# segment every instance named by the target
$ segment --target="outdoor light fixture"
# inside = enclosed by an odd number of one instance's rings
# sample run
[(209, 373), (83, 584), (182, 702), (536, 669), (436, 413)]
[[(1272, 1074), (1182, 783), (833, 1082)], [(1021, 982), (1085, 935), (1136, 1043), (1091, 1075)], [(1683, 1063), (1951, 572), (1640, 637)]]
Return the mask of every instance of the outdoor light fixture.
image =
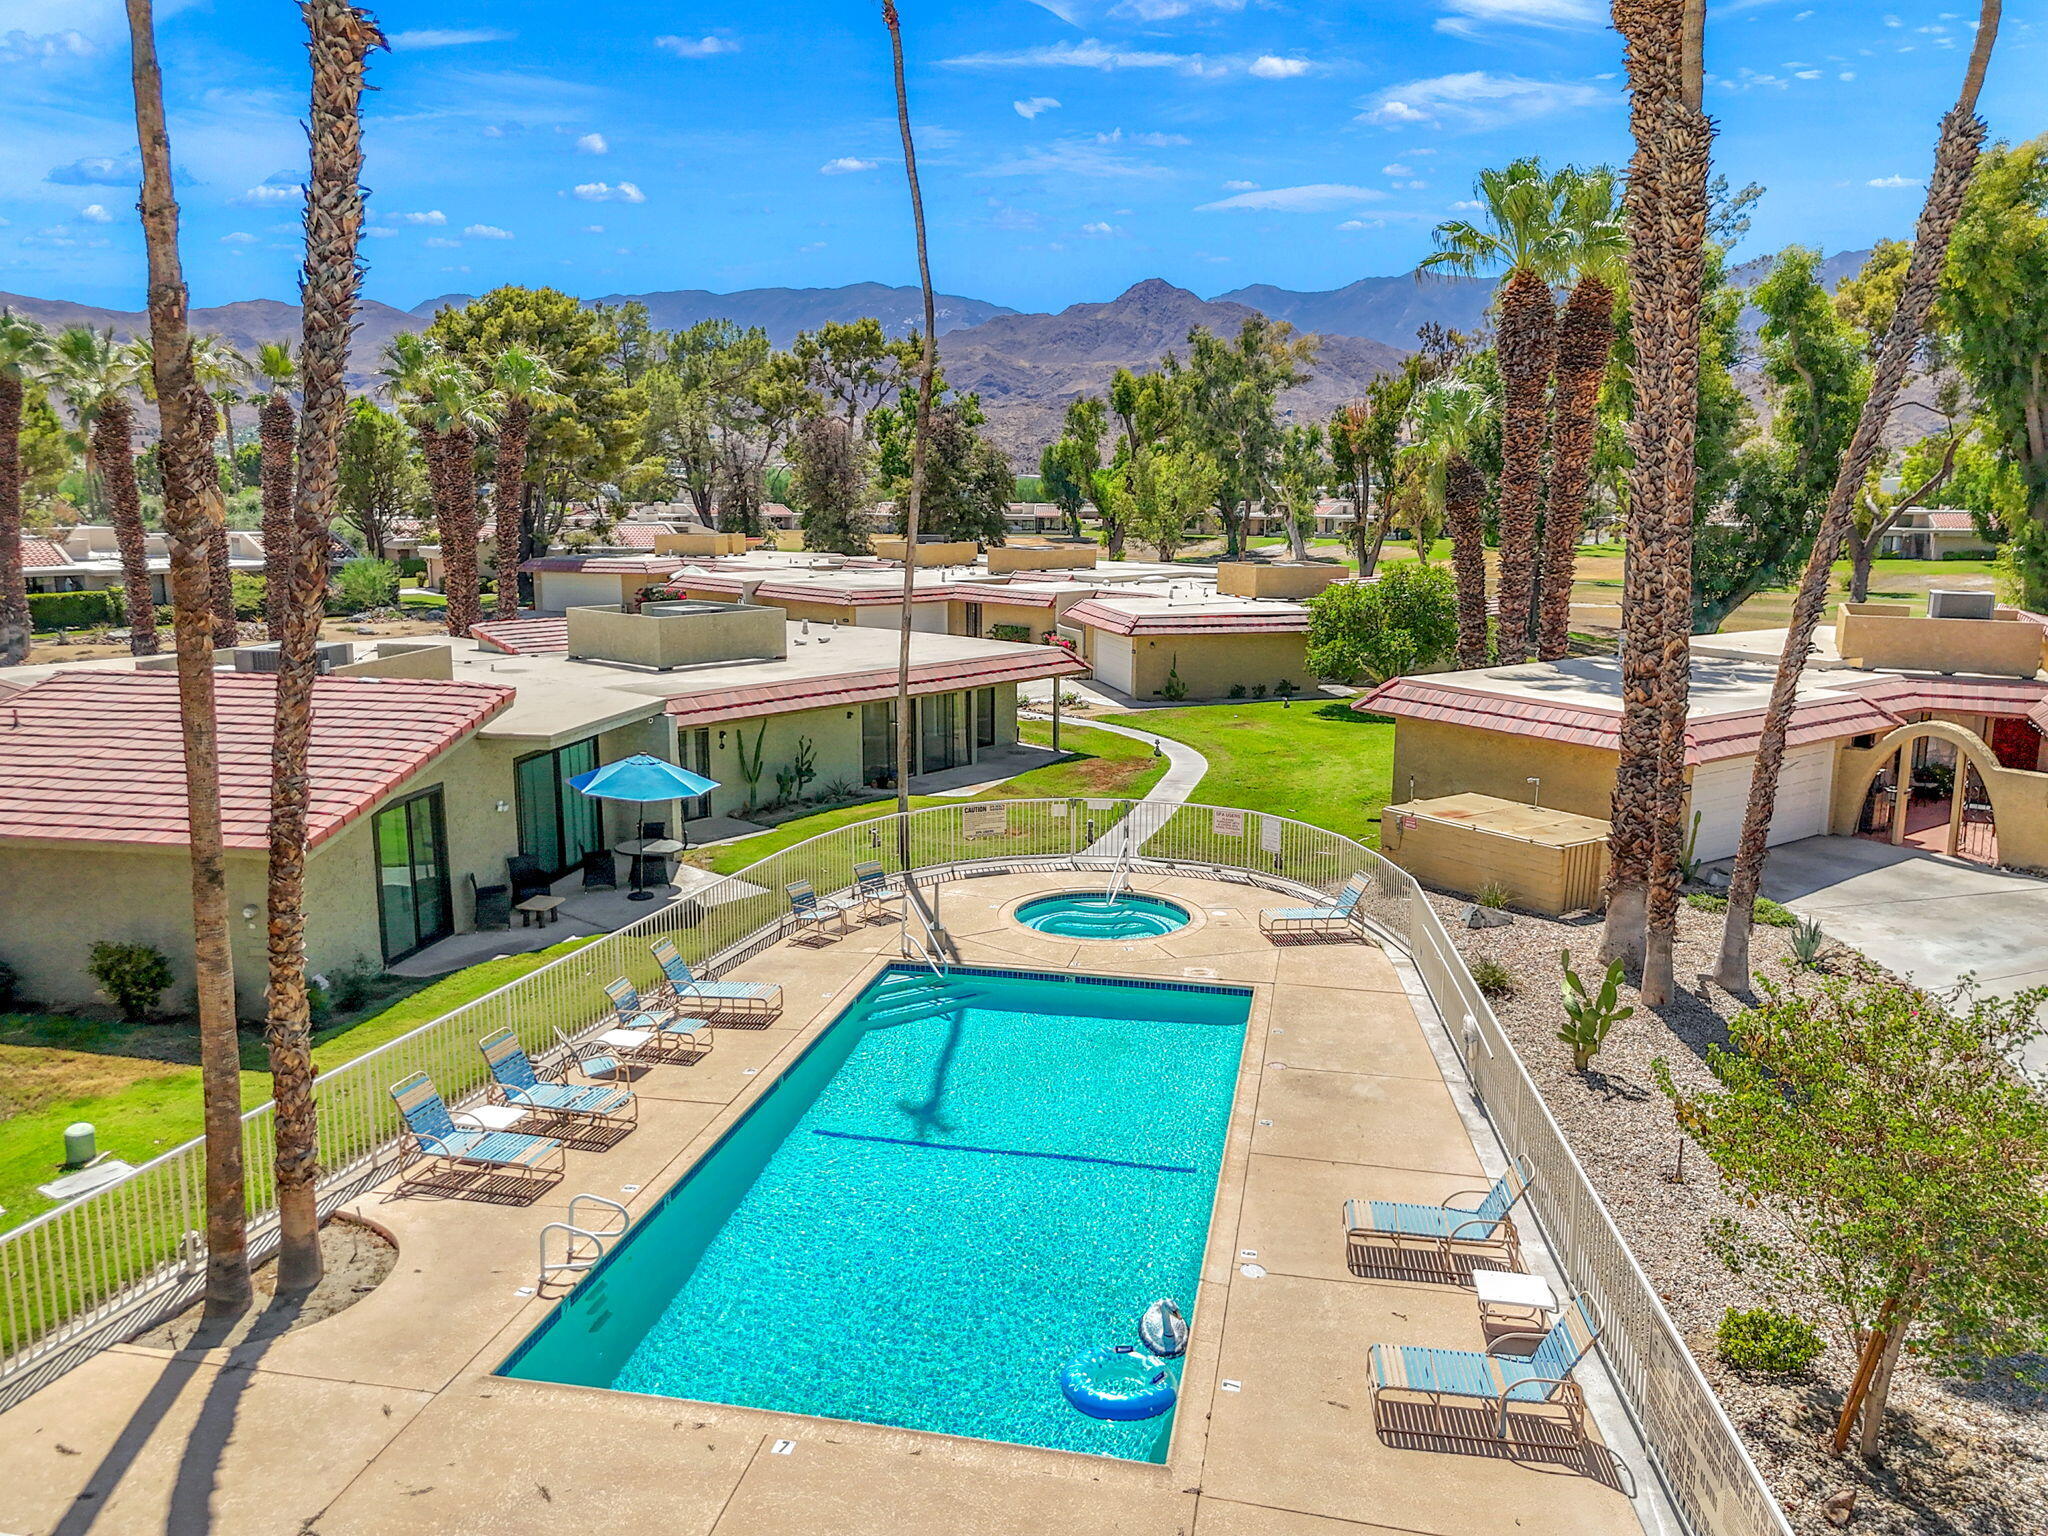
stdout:
[(1542, 780), (1539, 776), (1530, 776), (1524, 781), (1532, 787), (1532, 797), (1531, 802), (1532, 806), (1538, 806), (1540, 802), (1540, 792)]
[(495, 802), (495, 808), (498, 813), (504, 813), (510, 810), (510, 803), (506, 800), (500, 799)]

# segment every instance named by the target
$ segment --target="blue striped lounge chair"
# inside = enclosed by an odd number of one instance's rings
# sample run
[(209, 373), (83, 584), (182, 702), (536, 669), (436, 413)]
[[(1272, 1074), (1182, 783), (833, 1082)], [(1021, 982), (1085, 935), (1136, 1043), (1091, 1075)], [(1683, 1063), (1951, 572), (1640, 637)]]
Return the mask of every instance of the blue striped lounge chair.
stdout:
[(662, 937), (651, 942), (650, 949), (665, 976), (660, 995), (674, 1006), (713, 1016), (729, 1014), (778, 1014), (784, 1006), (780, 984), (719, 981), (696, 978), (689, 962), (685, 960), (671, 940)]
[(863, 860), (852, 865), (854, 880), (853, 898), (858, 902), (860, 911), (864, 917), (880, 911), (884, 916), (902, 913), (907, 894), (902, 885), (887, 874), (879, 860)]
[(513, 1029), (505, 1027), (483, 1037), (478, 1043), (492, 1076), (491, 1095), (494, 1102), (526, 1111), (536, 1117), (595, 1123), (631, 1124), (637, 1121), (637, 1097), (625, 1088), (543, 1081)]
[[(1511, 1270), (1522, 1268), (1518, 1234), (1510, 1214), (1534, 1178), (1526, 1159), (1518, 1159), (1487, 1189), (1455, 1192), (1438, 1205), (1376, 1200), (1347, 1199), (1343, 1210), (1347, 1245), (1395, 1247), (1421, 1246), (1430, 1249), (1448, 1264), (1455, 1248), (1473, 1248), (1498, 1254)], [(1461, 1206), (1455, 1202), (1481, 1196), (1477, 1206)]]
[(711, 1049), (711, 1033), (708, 1020), (697, 1017), (684, 1017), (671, 1007), (645, 1002), (629, 979), (621, 977), (603, 988), (615, 1009), (615, 1025), (598, 1037), (603, 1045), (626, 1051), (635, 1061), (660, 1060), (682, 1050), (699, 1057)]
[[(1441, 1411), (1447, 1397), (1486, 1402), (1496, 1407), (1492, 1440), (1506, 1440), (1510, 1404), (1553, 1405), (1563, 1409), (1575, 1435), (1585, 1439), (1584, 1395), (1572, 1379), (1575, 1368), (1593, 1348), (1601, 1329), (1584, 1295), (1571, 1301), (1547, 1333), (1500, 1334), (1485, 1351), (1452, 1350), (1426, 1346), (1374, 1344), (1369, 1351), (1375, 1407), (1386, 1393), (1426, 1398), (1437, 1412), (1436, 1432), (1447, 1438), (1487, 1443), (1484, 1436), (1461, 1430), (1455, 1420), (1446, 1421)], [(1527, 1356), (1497, 1353), (1498, 1346), (1510, 1340), (1525, 1342), (1532, 1338), (1540, 1341)]]
[(1361, 871), (1351, 876), (1333, 903), (1325, 906), (1266, 909), (1260, 913), (1260, 929), (1269, 936), (1341, 933), (1355, 935), (1361, 932), (1362, 899), (1370, 887), (1370, 876)]
[(426, 1073), (416, 1071), (388, 1089), (405, 1122), (410, 1141), (400, 1173), (421, 1159), (451, 1169), (516, 1172), (533, 1180), (558, 1179), (566, 1171), (563, 1144), (553, 1139), (482, 1126), (474, 1117), (449, 1110)]
[(845, 899), (820, 897), (809, 880), (800, 879), (784, 885), (790, 913), (800, 931), (822, 932), (826, 924), (836, 924), (844, 933), (852, 904)]

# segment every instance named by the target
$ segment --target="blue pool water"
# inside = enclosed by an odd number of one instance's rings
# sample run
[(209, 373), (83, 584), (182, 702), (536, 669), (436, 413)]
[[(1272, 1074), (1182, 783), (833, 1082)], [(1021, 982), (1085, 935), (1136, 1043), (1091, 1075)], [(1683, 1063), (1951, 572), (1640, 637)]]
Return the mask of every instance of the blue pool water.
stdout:
[(1054, 1380), (1059, 1367), (1082, 1352), (1136, 1340), (1137, 1320), (1154, 1299), (1172, 1296), (1191, 1319), (1249, 1003), (1244, 989), (957, 969), (943, 982), (922, 968), (892, 967), (881, 975), (500, 1368), (507, 1375), (838, 1418), (1144, 1460), (1163, 1460), (1172, 1416), (1125, 1424), (1092, 1419), (1068, 1405)]
[(1066, 937), (1094, 939), (1125, 939), (1154, 937), (1183, 928), (1190, 920), (1187, 910), (1173, 902), (1157, 897), (1125, 892), (1110, 901), (1105, 894), (1071, 893), (1041, 897), (1022, 904), (1015, 913), (1017, 921), (1040, 932)]

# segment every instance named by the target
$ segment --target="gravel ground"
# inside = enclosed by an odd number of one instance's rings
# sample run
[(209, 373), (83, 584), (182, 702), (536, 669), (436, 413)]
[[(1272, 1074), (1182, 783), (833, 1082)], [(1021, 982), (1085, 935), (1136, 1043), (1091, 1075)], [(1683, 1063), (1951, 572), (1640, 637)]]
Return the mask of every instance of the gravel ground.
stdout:
[[(1720, 916), (1681, 907), (1675, 970), (1682, 988), (1671, 1005), (1653, 1013), (1637, 1004), (1637, 1015), (1617, 1025), (1589, 1074), (1576, 1074), (1556, 1031), (1564, 1019), (1558, 999), (1559, 951), (1569, 947), (1582, 978), (1597, 976), (1598, 919), (1555, 920), (1519, 913), (1509, 927), (1471, 930), (1459, 921), (1467, 902), (1432, 896), (1467, 961), (1485, 957), (1503, 964), (1519, 982), (1517, 996), (1494, 1005), (1535, 1081), (1799, 1533), (1835, 1531), (1821, 1506), (1833, 1493), (1856, 1490), (1850, 1530), (1902, 1536), (2037, 1536), (2048, 1531), (2048, 1395), (2003, 1379), (1974, 1383), (1932, 1377), (1907, 1356), (1897, 1367), (1881, 1462), (1829, 1457), (1822, 1448), (1854, 1366), (1844, 1322), (1822, 1303), (1779, 1300), (1828, 1335), (1828, 1349), (1806, 1377), (1774, 1377), (1729, 1369), (1715, 1355), (1715, 1332), (1725, 1309), (1768, 1304), (1769, 1299), (1709, 1253), (1704, 1235), (1718, 1218), (1744, 1216), (1696, 1145), (1684, 1148), (1684, 1182), (1674, 1181), (1681, 1141), (1669, 1103), (1655, 1087), (1650, 1062), (1661, 1055), (1681, 1086), (1713, 1084), (1703, 1062), (1708, 1044), (1726, 1041), (1725, 1022), (1742, 1004), (1706, 982), (1718, 945)], [(1791, 978), (1786, 931), (1758, 926), (1751, 950), (1759, 974)]]

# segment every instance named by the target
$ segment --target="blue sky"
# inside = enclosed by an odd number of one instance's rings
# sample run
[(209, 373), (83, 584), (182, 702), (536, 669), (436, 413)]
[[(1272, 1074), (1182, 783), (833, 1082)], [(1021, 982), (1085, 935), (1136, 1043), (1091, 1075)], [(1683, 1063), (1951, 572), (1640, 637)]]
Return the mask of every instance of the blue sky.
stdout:
[[(1524, 153), (1587, 162), (1626, 156), (1619, 50), (1599, 0), (1348, 0), (1313, 7), (1272, 0), (905, 0), (905, 25), (938, 285), (1030, 310), (1107, 297), (1152, 275), (1210, 294), (1254, 281), (1317, 289), (1412, 267), (1437, 220), (1458, 215), (1476, 169)], [(876, 7), (851, 0), (788, 0), (748, 6), (613, 0), (395, 0), (374, 8), (395, 46), (373, 60), (365, 178), (373, 193), (366, 294), (400, 306), (511, 280), (581, 293), (913, 280), (883, 32)], [(1769, 186), (1744, 256), (1800, 241), (1838, 250), (1911, 229), (1937, 119), (1953, 95), (1976, 11), (1963, 0), (1711, 0), (1709, 46), (1721, 170)], [(139, 309), (142, 261), (132, 211), (133, 140), (120, 0), (0, 0), (0, 289)], [(282, 0), (158, 0), (191, 282), (198, 303), (294, 295), (306, 67), (296, 8)], [(1995, 135), (2024, 138), (2048, 129), (2048, 0), (2012, 0), (1984, 104)]]

